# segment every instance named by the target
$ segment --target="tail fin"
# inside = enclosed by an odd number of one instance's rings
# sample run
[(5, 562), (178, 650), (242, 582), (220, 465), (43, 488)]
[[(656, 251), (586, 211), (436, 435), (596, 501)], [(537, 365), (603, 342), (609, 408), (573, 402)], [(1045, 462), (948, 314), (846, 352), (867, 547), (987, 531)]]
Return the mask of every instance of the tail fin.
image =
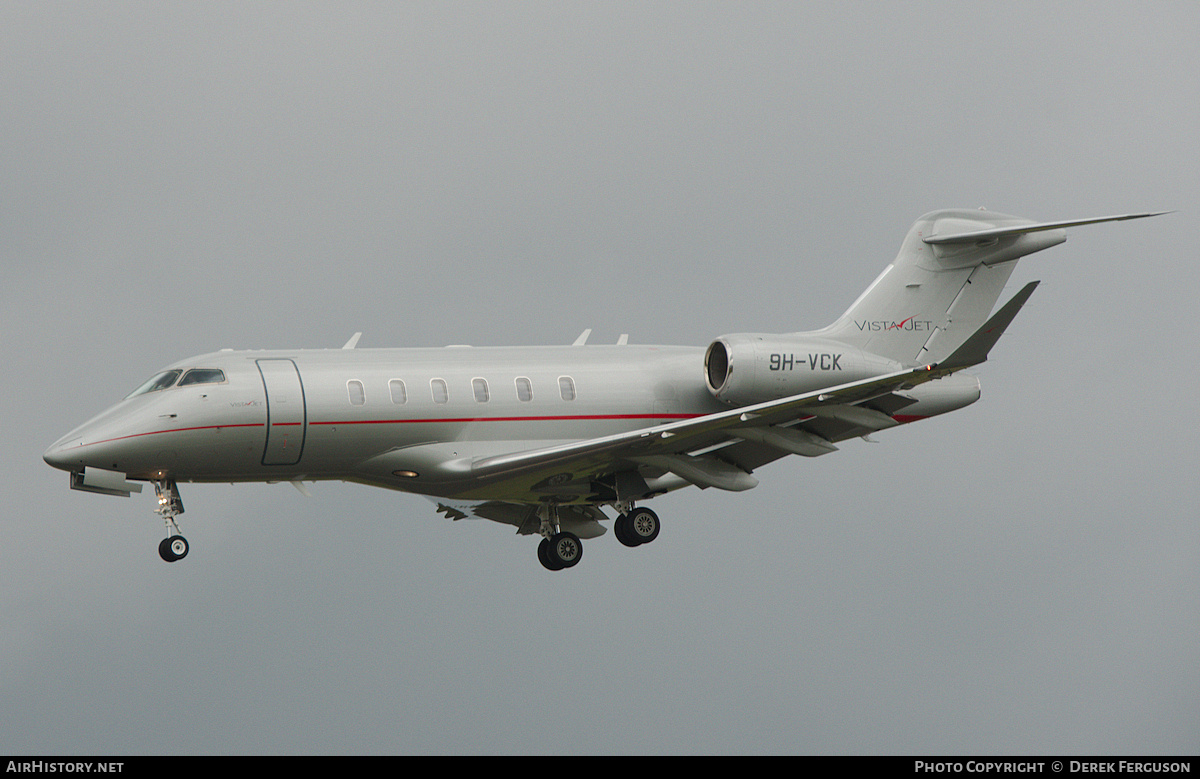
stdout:
[(940, 362), (961, 346), (984, 323), (1020, 258), (1066, 241), (1065, 227), (1154, 216), (1164, 212), (1122, 215), (1079, 220), (1042, 223), (983, 210), (941, 210), (922, 216), (911, 228), (894, 261), (835, 323), (812, 334), (835, 339), (907, 365)]

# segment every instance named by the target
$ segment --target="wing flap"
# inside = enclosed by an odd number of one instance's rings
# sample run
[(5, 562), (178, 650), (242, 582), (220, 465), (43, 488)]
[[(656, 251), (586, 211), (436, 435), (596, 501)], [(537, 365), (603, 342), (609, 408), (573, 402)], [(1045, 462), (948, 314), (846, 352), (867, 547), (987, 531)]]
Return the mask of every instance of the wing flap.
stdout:
[(737, 466), (711, 456), (669, 455), (650, 455), (630, 458), (635, 462), (656, 467), (674, 474), (701, 488), (712, 487), (729, 491), (743, 491), (756, 487), (759, 481)]
[(791, 428), (771, 427), (740, 428), (732, 431), (734, 437), (763, 444), (786, 453), (810, 457), (820, 456), (837, 450), (837, 446), (820, 436), (803, 429)]

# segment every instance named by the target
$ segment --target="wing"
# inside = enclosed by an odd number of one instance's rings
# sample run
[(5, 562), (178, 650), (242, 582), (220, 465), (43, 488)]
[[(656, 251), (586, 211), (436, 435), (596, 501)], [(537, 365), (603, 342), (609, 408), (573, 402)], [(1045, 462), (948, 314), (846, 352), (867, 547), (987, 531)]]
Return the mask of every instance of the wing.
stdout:
[[(911, 401), (895, 394), (945, 374), (929, 365), (799, 395), (693, 418), (596, 438), (531, 446), (524, 441), (434, 442), (392, 450), (364, 460), (347, 480), (438, 497), (452, 519), (463, 513), (460, 506), (477, 502), (527, 504), (544, 502), (598, 504), (643, 498), (689, 485), (744, 491), (758, 484), (749, 471), (761, 464), (795, 453), (813, 456), (836, 450), (828, 438), (835, 430), (840, 438), (863, 434), (899, 424), (889, 415)], [(519, 525), (523, 519), (507, 516), (502, 521)]]
[[(573, 501), (611, 502), (627, 496), (641, 498), (687, 484), (731, 490), (746, 490), (758, 484), (747, 468), (790, 454), (816, 455), (837, 449), (827, 438), (805, 429), (803, 425), (833, 424), (860, 430), (862, 434), (898, 424), (889, 414), (862, 404), (886, 398), (948, 373), (931, 365), (705, 416), (602, 437), (494, 455), (445, 461), (440, 464), (446, 484), (462, 485), (454, 491), (456, 499), (526, 502), (555, 498), (565, 504)], [(740, 446), (754, 452), (747, 457), (730, 457), (733, 449)], [(408, 449), (394, 454), (409, 460), (416, 454)], [(899, 406), (908, 402), (897, 396)]]
[(479, 458), (470, 462), (471, 477), (487, 489), (506, 488), (543, 498), (557, 493), (563, 497), (611, 485), (614, 500), (622, 498), (622, 479), (604, 480), (603, 476), (638, 473), (624, 489), (631, 494), (673, 485), (659, 476), (656, 484), (638, 482), (642, 471), (661, 472), (695, 485), (736, 491), (752, 488), (758, 483), (748, 471), (755, 466), (791, 454), (815, 456), (836, 450), (830, 439), (865, 434), (899, 424), (892, 414), (913, 402), (904, 391), (985, 361), (992, 348), (1039, 284), (1031, 281), (996, 312), (979, 330), (940, 364), (922, 366), (820, 390), (699, 417), (593, 439)]
[[(837, 449), (832, 442), (898, 425), (895, 413), (916, 401), (905, 391), (982, 362), (1038, 284), (1032, 281), (993, 315), (983, 326), (940, 364), (925, 365), (815, 391), (698, 417), (601, 437), (516, 450), (458, 456), (463, 442), (433, 443), (391, 451), (367, 460), (356, 481), (449, 497), (460, 501), (523, 504), (552, 500), (561, 503), (606, 503), (646, 497), (689, 484), (738, 491), (758, 485), (750, 472), (754, 467), (790, 454), (817, 456)], [(521, 526), (526, 518), (509, 512), (501, 521)], [(424, 483), (404, 482), (404, 475), (416, 477), (419, 473)], [(457, 519), (460, 512), (453, 508), (447, 515)]]

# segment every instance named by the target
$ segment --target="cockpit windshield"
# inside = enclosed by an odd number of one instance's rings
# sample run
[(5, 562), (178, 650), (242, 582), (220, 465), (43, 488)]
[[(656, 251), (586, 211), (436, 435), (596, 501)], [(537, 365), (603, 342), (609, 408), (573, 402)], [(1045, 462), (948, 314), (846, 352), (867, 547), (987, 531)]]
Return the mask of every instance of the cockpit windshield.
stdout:
[(182, 372), (181, 370), (168, 370), (155, 375), (140, 386), (126, 397), (129, 398), (148, 393), (168, 388), (174, 385)]
[(136, 389), (127, 398), (166, 389), (176, 385), (177, 380), (179, 387), (194, 385), (223, 383), (227, 380), (222, 370), (218, 369), (195, 368), (185, 371), (178, 369), (168, 370), (157, 374)]
[(190, 369), (179, 382), (179, 387), (196, 384), (224, 383), (225, 379), (223, 371), (216, 369)]

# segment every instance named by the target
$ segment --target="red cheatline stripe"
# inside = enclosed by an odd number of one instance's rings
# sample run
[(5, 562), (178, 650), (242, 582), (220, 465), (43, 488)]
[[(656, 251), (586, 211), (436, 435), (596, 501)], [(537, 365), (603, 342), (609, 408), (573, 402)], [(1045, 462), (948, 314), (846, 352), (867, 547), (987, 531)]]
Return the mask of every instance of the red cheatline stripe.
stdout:
[(510, 422), (548, 421), (632, 420), (667, 419), (690, 419), (704, 416), (700, 414), (613, 414), (605, 415), (539, 416), (498, 417), (444, 418), (361, 420), (319, 421), (310, 422), (309, 426), (324, 425), (403, 424), (426, 423)]
[[(451, 423), (496, 422), (564, 421), (631, 420), (672, 419), (691, 419), (705, 416), (701, 414), (611, 414), (606, 415), (492, 417), (365, 420), (320, 421), (307, 423), (311, 426), (321, 426), (380, 424)], [(82, 447), (164, 433), (182, 432), (228, 428), (265, 427), (264, 423), (245, 423), (241, 424), (214, 425), (160, 430), (138, 433), (85, 443), (79, 446)], [(897, 414), (892, 417), (901, 424), (913, 422), (926, 418), (922, 415)], [(282, 426), (302, 426), (301, 422), (289, 422), (285, 423), (272, 423), (271, 427)]]
[(214, 429), (227, 428), (260, 427), (264, 427), (264, 423), (245, 423), (243, 424), (231, 424), (202, 426), (159, 430), (132, 434), (103, 440), (84, 443), (79, 446), (88, 446), (116, 441), (125, 440), (133, 438), (163, 433), (182, 432)]
[[(341, 425), (437, 423), (458, 423), (514, 421), (568, 421), (666, 419), (688, 419), (704, 416), (699, 414), (614, 414), (608, 415), (544, 416), (455, 418), (364, 420), (322, 421), (309, 422), (309, 426), (322, 425), (332, 426)], [(229, 428), (266, 427), (264, 423), (243, 423), (167, 429), (144, 432), (84, 443), (79, 446), (88, 446), (165, 433), (183, 432)], [(285, 423), (271, 423), (271, 427), (282, 426), (302, 426), (302, 422), (289, 422)]]
[[(669, 419), (691, 419), (703, 416), (702, 414), (614, 414), (610, 415), (546, 416), (454, 418), (432, 419), (353, 420), (309, 422), (310, 426), (323, 425), (328, 426), (347, 425), (383, 424), (443, 423), (557, 421), (630, 420)], [(238, 424), (215, 425), (168, 429), (138, 433), (80, 444), (78, 448), (163, 433), (184, 432), (228, 428), (265, 427), (264, 423), (243, 423)], [(925, 415), (911, 415), (897, 414), (892, 417), (899, 423), (904, 424), (925, 419)], [(272, 426), (301, 426), (300, 421), (286, 423), (272, 423)]]

